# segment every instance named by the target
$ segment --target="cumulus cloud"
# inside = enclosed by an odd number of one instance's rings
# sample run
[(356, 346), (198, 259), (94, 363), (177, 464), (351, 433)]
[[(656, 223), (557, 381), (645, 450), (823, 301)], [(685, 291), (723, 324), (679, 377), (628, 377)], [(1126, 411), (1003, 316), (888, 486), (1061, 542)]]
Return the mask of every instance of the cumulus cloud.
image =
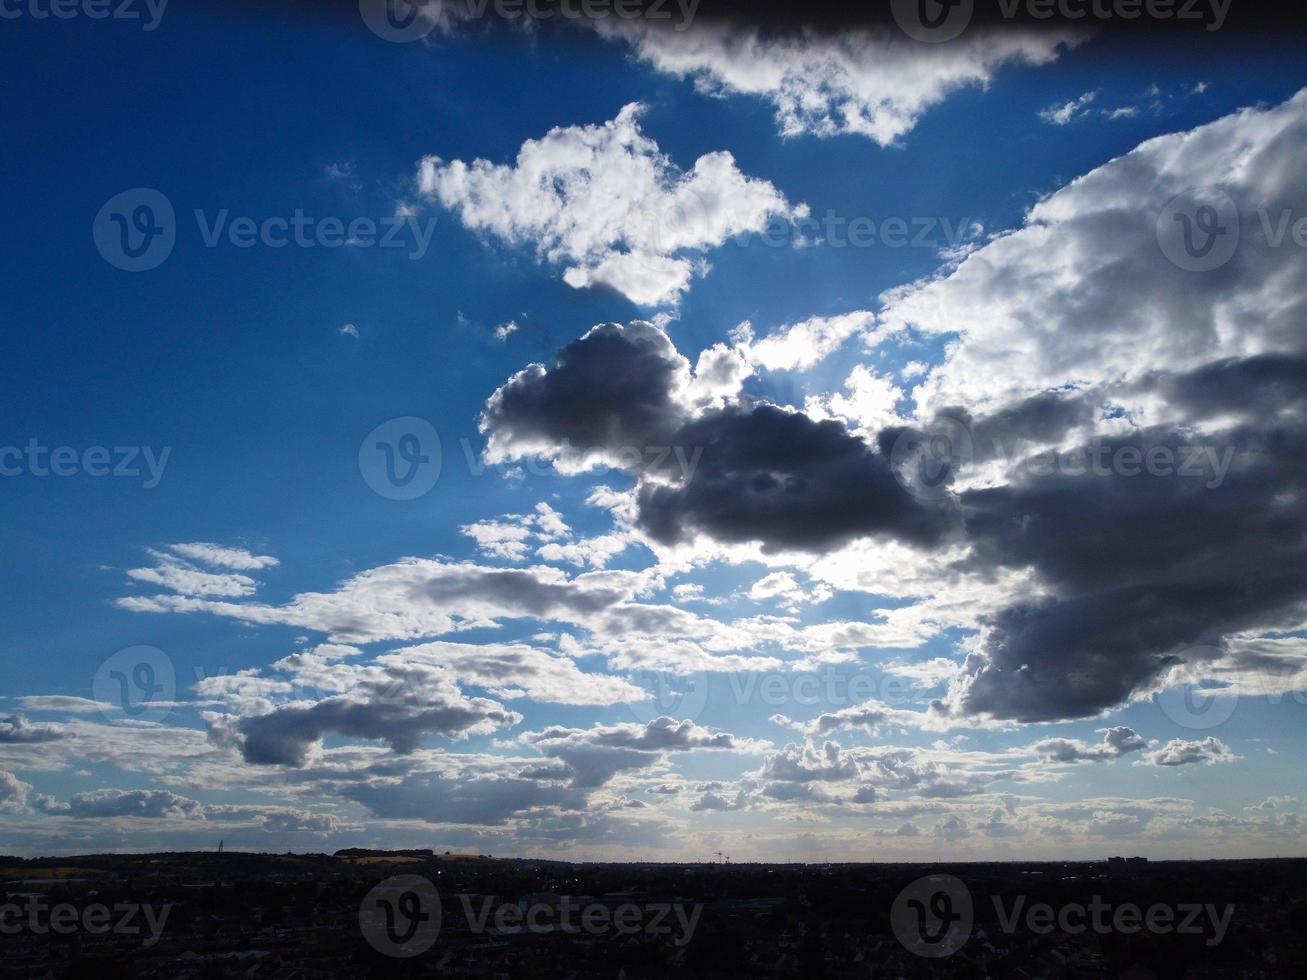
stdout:
[(460, 532), (473, 539), (484, 555), (515, 561), (524, 560), (534, 543), (555, 541), (568, 536), (571, 530), (556, 511), (547, 502), (539, 502), (532, 514), (510, 514), (496, 520), (484, 520), (460, 527)]
[(857, 776), (858, 770), (853, 760), (843, 756), (839, 745), (827, 740), (820, 749), (810, 744), (801, 745), (788, 744), (781, 750), (767, 756), (760, 772), (761, 778), (784, 783), (808, 783), (816, 781), (843, 781)]
[(28, 796), (32, 787), (16, 777), (11, 772), (0, 770), (0, 813), (9, 813), (14, 814), (27, 812)]
[(874, 322), (874, 314), (867, 311), (856, 311), (846, 314), (829, 317), (815, 317), (780, 328), (763, 338), (755, 340), (751, 323), (741, 323), (732, 333), (736, 348), (746, 360), (770, 371), (808, 370), (837, 350), (851, 337), (865, 331)]
[(53, 727), (44, 725), (33, 725), (22, 715), (12, 715), (7, 717), (0, 717), (0, 745), (29, 744), (55, 741), (62, 737), (61, 733)]
[(873, 735), (878, 734), (880, 725), (895, 724), (907, 727), (931, 728), (935, 720), (929, 713), (893, 708), (876, 699), (870, 699), (863, 702), (820, 714), (810, 722), (797, 723), (782, 715), (774, 716), (772, 721), (798, 730), (812, 738), (843, 730), (861, 730)]
[(670, 545), (702, 533), (726, 543), (759, 542), (767, 550), (828, 551), (861, 537), (885, 536), (924, 547), (941, 544), (955, 527), (956, 515), (946, 506), (930, 506), (908, 494), (892, 467), (889, 456), (853, 435), (839, 421), (815, 421), (806, 414), (763, 403), (749, 408), (736, 407), (708, 413), (684, 425), (674, 438), (675, 444), (703, 449), (693, 477), (674, 483), (646, 483), (639, 488), (639, 526), (656, 540)]
[(210, 729), (215, 738), (237, 745), (247, 763), (302, 767), (320, 752), (323, 739), (330, 734), (385, 742), (397, 754), (413, 753), (426, 735), (440, 735), (451, 738), (464, 738), (471, 734), (486, 734), (521, 721), (521, 716), (486, 698), (468, 698), (459, 691), (445, 672), (415, 664), (370, 670), (359, 678), (347, 694), (326, 698), (307, 705), (295, 704), (279, 707), (269, 713), (237, 718), (226, 716), (210, 718)]
[(1061, 762), (1102, 761), (1116, 759), (1133, 752), (1140, 751), (1147, 747), (1148, 741), (1128, 727), (1117, 726), (1104, 730), (1101, 744), (1090, 745), (1078, 740), (1059, 738), (1046, 739), (1034, 744), (1033, 749), (1048, 761)]
[(833, 36), (811, 30), (777, 35), (746, 24), (706, 24), (691, 32), (673, 32), (611, 18), (596, 25), (601, 32), (632, 44), (636, 56), (662, 73), (693, 79), (698, 89), (712, 95), (744, 95), (762, 98), (775, 107), (777, 127), (786, 136), (851, 134), (866, 137), (883, 146), (894, 143), (911, 130), (926, 111), (960, 88), (988, 85), (998, 68), (1010, 64), (1044, 65), (1056, 59), (1061, 49), (1076, 43), (1077, 35), (1054, 32), (1035, 33), (970, 31), (948, 45), (919, 44), (896, 32), (843, 31)]
[(98, 819), (124, 817), (133, 817), (149, 819), (173, 819), (204, 820), (204, 807), (199, 803), (166, 790), (135, 790), (105, 789), (74, 794), (66, 805), (54, 805), (49, 809), (71, 817), (83, 819)]
[(558, 727), (522, 734), (520, 741), (534, 746), (545, 756), (559, 760), (566, 765), (576, 787), (602, 787), (618, 773), (652, 767), (668, 752), (721, 751), (752, 753), (760, 751), (768, 744), (701, 727), (691, 720), (678, 721), (669, 717), (659, 717), (645, 724), (620, 724), (583, 730)]
[(571, 578), (553, 567), (496, 568), (464, 563), (412, 558), (366, 570), (345, 581), (335, 591), (300, 593), (283, 606), (162, 595), (122, 598), (117, 605), (136, 612), (207, 612), (257, 624), (282, 624), (326, 632), (340, 642), (350, 643), (432, 636), (490, 624), (501, 618), (572, 618), (594, 613), (627, 599), (638, 587), (638, 577), (593, 572)]
[(341, 795), (366, 807), (376, 816), (389, 819), (408, 819), (451, 824), (496, 825), (537, 811), (580, 810), (586, 806), (586, 791), (555, 783), (487, 773), (445, 776), (430, 774), (409, 775), (401, 779), (383, 779), (352, 783), (341, 788)]
[[(576, 472), (602, 462), (642, 471), (652, 478), (639, 486), (638, 527), (660, 542), (670, 545), (703, 532), (722, 542), (761, 542), (766, 548), (823, 551), (863, 536), (885, 534), (923, 546), (939, 542), (956, 523), (948, 508), (925, 506), (907, 493), (891, 467), (887, 447), (875, 447), (854, 436), (841, 423), (762, 403), (695, 411), (689, 364), (658, 325), (637, 321), (627, 325), (602, 324), (561, 350), (552, 366), (534, 365), (517, 374), (489, 398), (481, 425), (487, 437), (486, 460), (496, 463), (531, 455), (552, 459), (563, 472)], [(855, 328), (866, 321), (856, 314), (851, 321)]]
[[(964, 432), (971, 458), (955, 476), (973, 571), (1028, 570), (1046, 594), (992, 611), (948, 699), (959, 712), (1030, 721), (1091, 716), (1150, 692), (1175, 667), (1193, 662), (1195, 649), (1234, 634), (1299, 625), (1307, 581), (1300, 572), (1307, 510), (1290, 488), (1301, 484), (1306, 392), (1300, 381), (1307, 293), (1303, 250), (1273, 246), (1258, 215), (1285, 210), (1307, 171), (1307, 95), (1306, 91), (1277, 107), (1241, 111), (1198, 129), (1151, 140), (1047, 197), (1032, 209), (1023, 228), (997, 238), (936, 279), (888, 294), (882, 324), (957, 335), (944, 360), (912, 392), (920, 419), (952, 418), (946, 433)], [(1169, 260), (1157, 232), (1173, 199), (1200, 184), (1227, 196), (1235, 211), (1224, 219), (1242, 238), (1229, 263), (1198, 275)], [(1170, 469), (1133, 468), (1133, 460), (1173, 459)]]
[[(1220, 442), (1231, 450), (1233, 465), (1219, 485), (1213, 485), (1211, 465), (1198, 464), (1194, 476), (1065, 472), (1028, 478), (1004, 487), (967, 492), (962, 497), (977, 564), (1032, 568), (1055, 594), (1042, 600), (1017, 602), (993, 615), (984, 632), (983, 649), (969, 658), (952, 694), (964, 710), (1026, 721), (1091, 716), (1150, 690), (1172, 668), (1208, 652), (1225, 635), (1263, 626), (1299, 623), (1307, 582), (1303, 569), (1307, 508), (1284, 491), (1304, 479), (1303, 451), (1307, 429), (1246, 427), (1222, 433)], [(1111, 454), (1124, 449), (1143, 455), (1160, 448), (1180, 459), (1191, 437), (1182, 431), (1146, 431), (1101, 443)], [(1148, 534), (1148, 548), (1131, 547), (1141, 534)]]
[[(1306, 90), (1278, 107), (1243, 110), (1191, 131), (1155, 138), (1051, 193), (1030, 210), (1022, 228), (996, 237), (939, 278), (888, 293), (882, 317), (885, 327), (910, 327), (932, 334), (959, 334), (947, 357), (913, 393), (924, 414), (959, 405), (980, 414), (1056, 388), (1128, 383), (1159, 367), (1181, 374), (1222, 359), (1301, 351), (1307, 289), (1301, 248), (1274, 247), (1259, 216), (1292, 213), (1307, 166), (1307, 94)], [(1158, 225), (1169, 202), (1200, 187), (1227, 197), (1234, 209), (1225, 219), (1239, 226), (1240, 244), (1229, 263), (1199, 275), (1170, 262), (1159, 244)]]
[(1237, 761), (1239, 758), (1228, 745), (1214, 735), (1199, 741), (1188, 741), (1174, 738), (1161, 749), (1146, 756), (1146, 761), (1158, 766), (1171, 767), (1200, 763), (1225, 763)]
[(488, 399), (480, 425), (487, 437), (486, 458), (491, 465), (533, 455), (553, 459), (562, 471), (577, 470), (607, 462), (621, 463), (623, 451), (635, 452), (642, 460), (649, 447), (670, 445), (670, 437), (691, 409), (686, 396), (691, 379), (688, 361), (677, 351), (663, 329), (643, 320), (625, 325), (601, 324), (558, 351), (552, 366), (534, 364), (513, 376)]
[(542, 261), (564, 265), (563, 280), (573, 287), (607, 285), (641, 306), (675, 305), (695, 274), (703, 271), (702, 254), (740, 233), (761, 231), (771, 219), (806, 215), (806, 208), (792, 206), (770, 182), (742, 175), (729, 151), (703, 154), (688, 171), (680, 170), (639, 127), (642, 104), (624, 106), (615, 119), (600, 125), (560, 127), (522, 145), (514, 165), (502, 165), (479, 159), (470, 164), (428, 156), (419, 163), (418, 191), (454, 212), (467, 228), (514, 246), (532, 245)]

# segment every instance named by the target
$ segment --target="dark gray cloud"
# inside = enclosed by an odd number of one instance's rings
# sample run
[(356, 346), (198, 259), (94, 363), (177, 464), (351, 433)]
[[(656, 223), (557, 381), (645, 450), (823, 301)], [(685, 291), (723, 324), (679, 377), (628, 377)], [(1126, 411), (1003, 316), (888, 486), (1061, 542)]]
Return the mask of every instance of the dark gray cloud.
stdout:
[[(1024, 474), (1007, 486), (965, 493), (962, 498), (975, 569), (1033, 567), (1054, 596), (1010, 606), (992, 617), (983, 653), (970, 658), (959, 689), (963, 711), (1029, 722), (1093, 716), (1144, 690), (1195, 647), (1220, 644), (1229, 633), (1249, 628), (1294, 628), (1301, 620), (1307, 589), (1307, 503), (1296, 490), (1307, 477), (1307, 426), (1299, 425), (1242, 426), (1200, 439), (1185, 429), (1152, 429), (1100, 443), (1109, 455), (1127, 446), (1143, 455), (1156, 448), (1182, 463), (1197, 445), (1212, 450), (1191, 475), (1056, 472), (1044, 475)], [(1215, 485), (1214, 456), (1230, 458), (1229, 472)]]
[(566, 445), (574, 451), (640, 449), (653, 445), (668, 445), (668, 439), (687, 411), (674, 394), (688, 379), (688, 366), (662, 330), (644, 321), (635, 321), (627, 325), (600, 324), (559, 351), (552, 366), (532, 365), (512, 378), (489, 398), (480, 425), (489, 438), (488, 455), (492, 461), (533, 454), (550, 457)]
[(1231, 414), (1253, 419), (1268, 419), (1278, 414), (1301, 407), (1307, 400), (1307, 354), (1273, 353), (1242, 359), (1224, 359), (1188, 373), (1153, 372), (1140, 383), (1140, 390), (1161, 393), (1169, 406), (1181, 412), (1185, 418), (1203, 418)]
[[(924, 547), (938, 542), (957, 522), (947, 506), (925, 506), (905, 491), (889, 465), (889, 443), (878, 450), (851, 434), (841, 422), (815, 419), (768, 404), (731, 407), (692, 417), (687, 401), (688, 364), (660, 328), (638, 320), (626, 326), (602, 324), (561, 350), (552, 368), (534, 365), (512, 378), (489, 398), (481, 425), (488, 438), (487, 457), (495, 461), (533, 454), (566, 460), (567, 451), (602, 450), (611, 454), (634, 449), (625, 464), (659, 479), (645, 482), (639, 495), (639, 524), (653, 537), (668, 544), (704, 533), (722, 542), (759, 541), (767, 550), (790, 549), (821, 552), (862, 536), (884, 534)], [(658, 447), (681, 450), (680, 455), (658, 459)]]
[[(932, 438), (932, 427), (890, 426), (870, 445), (836, 422), (762, 403), (743, 403), (688, 416), (675, 392), (686, 381), (680, 356), (656, 326), (600, 327), (567, 348), (555, 368), (518, 376), (493, 397), (485, 419), (491, 440), (516, 442), (521, 432), (544, 447), (575, 437), (602, 444), (666, 442), (698, 455), (698, 465), (689, 475), (664, 469), (639, 473), (637, 525), (654, 540), (671, 544), (704, 536), (719, 542), (758, 542), (765, 549), (826, 553), (859, 538), (882, 536), (925, 550), (966, 542), (971, 557), (958, 569), (986, 579), (999, 570), (1033, 573), (1042, 596), (1011, 604), (986, 618), (984, 643), (952, 685), (949, 701), (955, 711), (1023, 721), (1047, 721), (1094, 716), (1148, 690), (1195, 647), (1217, 646), (1235, 630), (1300, 626), (1307, 594), (1307, 502), (1298, 490), (1307, 479), (1307, 357), (1283, 353), (1214, 362), (1185, 372), (1151, 372), (1119, 390), (1156, 399), (1179, 422), (1098, 438), (1066, 455), (1020, 457), (1032, 447), (1066, 444), (1067, 438), (1101, 422), (1113, 394), (1106, 388), (1046, 390), (975, 418), (958, 409), (948, 423), (970, 443), (938, 478), (943, 491), (932, 497), (907, 492), (895, 467), (896, 447)], [(1007, 484), (953, 493), (962, 467), (1001, 459), (1009, 461)], [(1167, 472), (1152, 467), (1157, 454), (1171, 462)], [(596, 382), (637, 375), (639, 384)]]
[(433, 774), (415, 774), (396, 780), (360, 781), (343, 786), (339, 791), (341, 795), (364, 806), (376, 816), (385, 819), (419, 819), (434, 823), (457, 823), (487, 825), (499, 825), (514, 817), (539, 808), (584, 809), (587, 795), (576, 788), (528, 779), (495, 776), (445, 777)]
[(486, 698), (465, 698), (449, 685), (434, 682), (429, 673), (416, 668), (410, 671), (393, 670), (382, 678), (366, 681), (348, 696), (331, 697), (308, 706), (283, 707), (266, 714), (244, 717), (234, 724), (245, 761), (253, 764), (304, 767), (311, 753), (328, 734), (383, 741), (399, 754), (415, 752), (424, 736), (434, 734), (457, 738), (470, 733), (518, 723), (521, 716)]
[(1068, 393), (1044, 392), (993, 413), (973, 420), (962, 408), (948, 409), (939, 414), (958, 419), (968, 426), (975, 461), (981, 462), (1009, 455), (1023, 444), (1055, 444), (1076, 428), (1090, 423), (1095, 417), (1095, 398), (1091, 393), (1077, 392)]
[(45, 811), (85, 819), (132, 817), (155, 819), (169, 818), (201, 820), (205, 817), (203, 805), (196, 801), (164, 790), (135, 790), (103, 789), (73, 795), (67, 804), (58, 804), (43, 798)]
[(598, 787), (604, 785), (618, 773), (646, 768), (660, 761), (665, 753), (702, 750), (749, 751), (759, 745), (725, 732), (714, 732), (689, 720), (680, 721), (667, 717), (659, 717), (644, 725), (628, 724), (601, 726), (586, 730), (557, 726), (538, 732), (524, 733), (521, 740), (533, 745), (544, 755), (561, 761), (571, 774), (574, 787)]
[(672, 439), (675, 445), (703, 450), (691, 478), (673, 483), (645, 483), (639, 493), (639, 525), (655, 539), (670, 544), (702, 533), (722, 542), (760, 542), (766, 550), (828, 551), (861, 536), (884, 535), (922, 547), (939, 543), (956, 525), (956, 515), (948, 505), (932, 506), (919, 502), (905, 490), (891, 468), (888, 451), (877, 452), (835, 420), (815, 421), (804, 414), (761, 403), (749, 408), (732, 408), (711, 412), (683, 426)]

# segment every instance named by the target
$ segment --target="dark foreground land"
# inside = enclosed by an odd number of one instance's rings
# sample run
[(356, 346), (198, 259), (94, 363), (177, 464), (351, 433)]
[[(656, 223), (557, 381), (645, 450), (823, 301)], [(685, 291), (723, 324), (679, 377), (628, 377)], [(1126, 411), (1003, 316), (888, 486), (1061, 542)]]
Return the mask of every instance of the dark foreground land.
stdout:
[[(18, 977), (506, 977), (722, 977), (743, 978), (1041, 977), (1216, 978), (1307, 977), (1307, 860), (925, 865), (576, 864), (411, 852), (342, 852), (336, 855), (259, 855), (228, 852), (37, 859), (0, 858), (0, 975)], [(932, 896), (913, 882), (955, 875), (966, 895)], [(922, 943), (909, 950), (903, 929), (921, 930)]]

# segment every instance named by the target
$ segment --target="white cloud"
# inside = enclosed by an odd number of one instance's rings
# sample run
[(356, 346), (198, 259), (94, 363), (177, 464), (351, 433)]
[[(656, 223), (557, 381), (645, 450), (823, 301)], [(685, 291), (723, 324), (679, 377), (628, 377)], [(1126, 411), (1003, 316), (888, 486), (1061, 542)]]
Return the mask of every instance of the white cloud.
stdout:
[(1146, 756), (1144, 762), (1160, 766), (1171, 767), (1200, 763), (1227, 763), (1236, 761), (1240, 758), (1219, 738), (1212, 736), (1199, 741), (1172, 740), (1163, 748)]
[(895, 32), (844, 31), (831, 37), (811, 30), (791, 35), (767, 35), (755, 27), (726, 24), (702, 25), (693, 32), (660, 31), (644, 25), (610, 21), (599, 25), (600, 32), (632, 43), (637, 56), (660, 72), (694, 80), (698, 89), (712, 95), (740, 94), (761, 97), (775, 106), (777, 126), (785, 136), (855, 134), (888, 146), (910, 131), (925, 112), (962, 87), (988, 85), (999, 66), (1017, 63), (1041, 65), (1055, 60), (1061, 48), (1078, 43), (1077, 35), (1050, 31), (1032, 34), (972, 31), (948, 45), (919, 44)]
[(1055, 105), (1040, 111), (1040, 118), (1053, 125), (1064, 126), (1085, 113), (1098, 96), (1097, 90), (1084, 93), (1079, 97), (1063, 104)]
[(746, 177), (726, 150), (705, 154), (684, 172), (638, 126), (643, 106), (635, 102), (623, 108), (615, 119), (603, 124), (554, 128), (544, 138), (524, 142), (512, 166), (479, 159), (470, 164), (428, 156), (419, 164), (418, 187), (423, 195), (456, 213), (464, 226), (511, 245), (533, 245), (541, 260), (565, 266), (562, 278), (575, 288), (605, 284), (645, 307), (674, 305), (695, 275), (704, 272), (703, 253), (741, 232), (761, 231), (772, 218), (805, 215), (807, 209), (791, 206), (782, 193), (768, 181)]
[(245, 549), (221, 546), (216, 544), (201, 542), (170, 544), (167, 549), (182, 557), (210, 566), (243, 571), (259, 570), (279, 565), (278, 558), (265, 555), (256, 555)]
[(750, 362), (770, 371), (805, 370), (811, 368), (837, 350), (852, 336), (867, 329), (874, 320), (874, 315), (867, 311), (856, 311), (831, 317), (814, 317), (795, 324), (782, 327), (760, 340), (754, 340), (752, 326), (747, 321), (739, 325), (732, 334), (738, 350)]
[(856, 365), (844, 383), (844, 390), (833, 395), (820, 407), (834, 415), (854, 423), (855, 427), (872, 436), (882, 429), (904, 421), (898, 416), (897, 405), (904, 396), (904, 391), (893, 384), (890, 378), (880, 375), (864, 365)]
[(32, 789), (31, 785), (19, 780), (11, 772), (0, 770), (0, 813), (24, 813), (27, 809), (28, 794)]
[[(1270, 245), (1258, 214), (1293, 211), (1307, 169), (1299, 149), (1307, 139), (1307, 94), (1306, 90), (1278, 107), (1244, 110), (1192, 131), (1155, 138), (1065, 186), (1033, 207), (1021, 229), (997, 237), (937, 279), (887, 293), (881, 323), (890, 328), (913, 327), (933, 335), (958, 334), (946, 358), (914, 392), (921, 414), (951, 405), (984, 411), (1063, 386), (1128, 386), (1154, 370), (1187, 371), (1223, 358), (1300, 350), (1307, 295), (1302, 249)], [(1229, 263), (1214, 273), (1194, 273), (1171, 263), (1159, 244), (1157, 225), (1167, 203), (1197, 187), (1227, 194), (1237, 210), (1242, 241)], [(1132, 406), (1140, 422), (1147, 406), (1142, 399)]]

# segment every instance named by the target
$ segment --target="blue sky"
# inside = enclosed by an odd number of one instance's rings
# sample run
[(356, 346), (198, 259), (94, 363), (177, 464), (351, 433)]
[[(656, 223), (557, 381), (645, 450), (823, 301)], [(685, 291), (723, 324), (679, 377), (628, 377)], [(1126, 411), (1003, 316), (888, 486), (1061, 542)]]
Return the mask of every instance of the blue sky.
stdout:
[[(21, 852), (204, 845), (220, 837), (248, 849), (319, 849), (373, 842), (539, 854), (693, 856), (709, 845), (754, 858), (1098, 855), (1103, 852), (1273, 854), (1301, 849), (1295, 799), (1302, 776), (1302, 594), (1291, 581), (1226, 583), (1282, 595), (1152, 639), (1126, 664), (1116, 647), (1080, 663), (1040, 640), (1051, 670), (1121, 672), (1127, 689), (1040, 712), (971, 682), (966, 657), (1001, 661), (988, 620), (1031, 600), (1067, 602), (1075, 574), (1011, 541), (900, 540), (894, 528), (788, 549), (757, 525), (727, 542), (730, 515), (686, 521), (680, 542), (650, 541), (631, 490), (676, 477), (611, 469), (567, 475), (547, 464), (548, 411), (477, 425), (489, 397), (535, 361), (548, 388), (557, 351), (610, 322), (616, 347), (705, 375), (700, 353), (718, 345), (748, 376), (692, 410), (699, 421), (771, 405), (837, 426), (881, 467), (896, 434), (962, 404), (972, 425), (1044, 392), (1090, 399), (1098, 413), (1031, 451), (1182, 426), (1191, 442), (1238, 445), (1217, 420), (1138, 388), (1147, 371), (1183, 378), (1232, 358), (1299, 357), (1302, 345), (1276, 326), (1292, 295), (1260, 312), (1247, 303), (1302, 271), (1302, 248), (1252, 249), (1193, 289), (1246, 310), (1200, 344), (1175, 343), (1186, 286), (1162, 257), (1125, 275), (1068, 260), (1114, 218), (1093, 209), (1202, 181), (1231, 196), (1302, 186), (1305, 70), (1294, 38), (1159, 45), (1119, 38), (1031, 39), (1026, 56), (998, 57), (977, 40), (964, 82), (935, 92), (888, 145), (859, 132), (780, 131), (775, 95), (747, 93), (726, 77), (677, 78), (637, 36), (603, 38), (584, 28), (491, 34), (457, 25), (416, 44), (388, 44), (351, 17), (251, 16), (177, 4), (153, 31), (114, 21), (11, 22), (0, 35), (9, 72), (3, 205), (5, 446), (168, 449), (160, 477), (40, 476), (29, 467), (4, 477), (3, 647), (0, 811), (10, 848)], [(496, 211), (522, 144), (558, 128), (606, 142), (631, 103), (640, 161), (673, 188), (707, 155), (730, 152), (722, 198), (772, 195), (756, 228), (662, 256), (698, 263), (680, 291), (644, 303), (625, 279), (577, 289), (562, 277), (569, 262), (537, 246), (588, 203), (565, 195), (560, 219)], [(444, 569), (518, 569), (596, 605), (561, 618), (471, 606), (444, 609), (458, 624), (351, 628), (350, 621), (426, 585), (356, 597), (346, 584), (410, 558)], [(91, 228), (106, 201), (135, 188), (156, 188), (174, 208), (176, 245), (156, 269), (125, 273), (99, 252)], [(416, 501), (376, 492), (358, 462), (373, 429), (408, 416), (428, 420), (440, 437), (440, 479)], [(212, 222), (294, 216), (399, 223), (398, 248), (205, 245)], [(438, 648), (403, 693), (370, 687), (379, 655), (439, 641), (529, 649), (560, 672), (533, 697)], [(151, 722), (97, 701), (96, 672), (120, 649), (157, 647), (176, 676), (177, 702)], [(1212, 124), (1284, 161), (1251, 178), (1216, 151), (1201, 167), (1140, 145)], [(684, 623), (619, 632), (595, 619), (610, 588), (630, 605), (687, 610), (718, 632), (682, 646)], [(1028, 306), (1046, 346), (1024, 353), (987, 326), (1004, 318), (1002, 268), (1019, 284), (1060, 283)], [(1125, 342), (1080, 302), (1097, 278), (1160, 303)], [(827, 215), (923, 230), (924, 245), (842, 247), (810, 223)], [(1238, 707), (1212, 730), (1153, 697), (1198, 676)], [(357, 729), (303, 719), (400, 696), (413, 746), (380, 721)], [(799, 704), (795, 684), (803, 676), (870, 682), (882, 718), (835, 717), (868, 703), (840, 693)], [(1050, 236), (1071, 245), (1055, 269), (1011, 238), (1041, 201), (1054, 203)], [(254, 690), (213, 677), (282, 678), (274, 662), (333, 640), (353, 649), (301, 665), (294, 686)], [(973, 515), (1013, 480), (976, 462), (947, 497)], [(1291, 667), (1269, 700), (1249, 679), (1247, 646), (1265, 639)], [(676, 687), (707, 683), (707, 698), (655, 705), (627, 695), (657, 674)], [(929, 63), (908, 61), (878, 111), (930, 86)], [(463, 197), (450, 163), (487, 160), (489, 199)], [(1057, 533), (1122, 535), (1121, 549), (1166, 547), (1131, 516), (1118, 527)], [(878, 624), (896, 608), (907, 624), (843, 643), (820, 630), (833, 624)], [(608, 534), (622, 539), (608, 558), (570, 560), (539, 548), (587, 544)], [(852, 585), (862, 569), (893, 579), (900, 564), (922, 592)], [(945, 573), (951, 546), (1005, 559)], [(466, 790), (466, 807), (442, 818), (440, 779)], [(536, 515), (531, 537), (515, 547), (504, 515)], [(870, 403), (831, 402), (861, 369)], [(303, 592), (337, 597), (304, 615), (284, 613)], [(1186, 491), (1177, 507), (1201, 528), (1210, 511)], [(438, 708), (481, 720), (426, 724), (415, 713)], [(1104, 353), (1114, 344), (1138, 357), (1136, 375)], [(435, 156), (436, 189), (420, 186), (419, 162)], [(919, 682), (894, 701), (884, 691), (890, 676)], [(750, 683), (769, 676), (785, 693), (764, 699)], [(504, 447), (497, 465), (481, 460), (492, 431)], [(1266, 432), (1300, 415), (1242, 420)], [(1125, 730), (1118, 750), (1099, 750), (1104, 730)], [(625, 410), (597, 400), (585, 417)], [(950, 611), (915, 614), (935, 597)], [(1257, 203), (1240, 213), (1255, 233)]]

